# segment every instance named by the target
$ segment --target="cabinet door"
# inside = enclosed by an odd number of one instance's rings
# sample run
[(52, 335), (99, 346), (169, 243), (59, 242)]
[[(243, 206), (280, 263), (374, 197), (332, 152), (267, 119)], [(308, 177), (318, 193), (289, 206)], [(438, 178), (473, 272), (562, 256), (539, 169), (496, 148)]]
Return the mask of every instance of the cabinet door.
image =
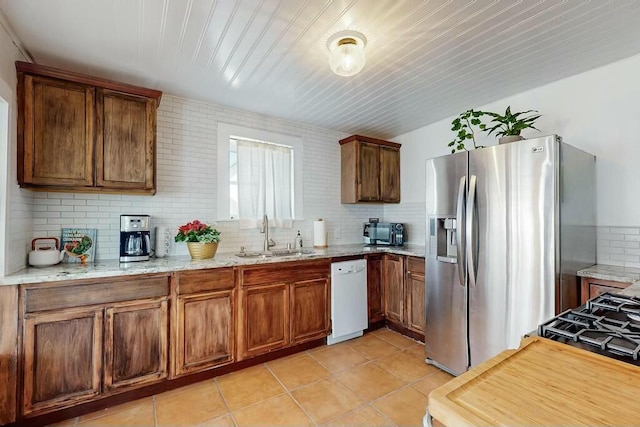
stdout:
[(84, 85), (40, 77), (25, 75), (24, 80), (24, 100), (21, 110), (22, 136), (18, 151), (19, 166), (18, 174), (20, 183), (57, 186), (92, 186), (94, 182), (93, 162), (94, 130), (94, 89)]
[(380, 149), (379, 145), (361, 142), (359, 146), (358, 167), (358, 201), (380, 201)]
[(382, 146), (380, 149), (380, 183), (381, 201), (389, 203), (400, 203), (400, 153), (399, 149)]
[(368, 317), (369, 325), (384, 318), (383, 300), (382, 271), (382, 255), (371, 255), (367, 257), (367, 290), (368, 312)]
[(240, 358), (242, 359), (265, 353), (269, 351), (286, 347), (290, 343), (289, 302), (289, 285), (282, 283), (260, 286), (254, 286), (241, 289), (241, 313), (239, 323), (239, 336)]
[(107, 308), (105, 323), (105, 358), (104, 383), (106, 391), (128, 386), (146, 384), (167, 377), (168, 347), (167, 335), (168, 327), (167, 299), (159, 301), (118, 305)]
[(154, 99), (122, 93), (105, 89), (98, 89), (97, 98), (97, 116), (96, 163), (97, 175), (96, 185), (101, 187), (123, 189), (137, 189), (151, 191), (155, 189), (155, 163), (156, 103)]
[(35, 412), (45, 412), (71, 406), (93, 399), (100, 392), (101, 384), (103, 329), (103, 311), (98, 309), (70, 309), (51, 314), (28, 315), (24, 321), (23, 339), (24, 343), (23, 392), (23, 415)]
[(400, 323), (404, 323), (404, 308), (405, 302), (404, 279), (404, 260), (402, 256), (388, 255), (384, 256), (383, 272), (385, 307), (385, 316), (390, 320)]
[(425, 310), (425, 276), (413, 273), (408, 271), (406, 284), (407, 290), (407, 327), (417, 332), (424, 334), (426, 313)]
[(406, 278), (405, 282), (406, 292), (406, 310), (405, 315), (407, 327), (412, 330), (424, 334), (426, 314), (425, 287), (425, 259), (420, 257), (406, 257)]
[(180, 374), (204, 370), (215, 366), (232, 362), (234, 358), (234, 326), (233, 319), (234, 307), (232, 290), (184, 296), (178, 297), (178, 317), (177, 372)]
[(291, 302), (291, 331), (292, 343), (296, 344), (302, 342), (324, 337), (329, 334), (329, 284), (327, 279), (317, 279), (315, 280), (302, 281), (293, 283), (290, 288), (291, 292), (290, 300)]

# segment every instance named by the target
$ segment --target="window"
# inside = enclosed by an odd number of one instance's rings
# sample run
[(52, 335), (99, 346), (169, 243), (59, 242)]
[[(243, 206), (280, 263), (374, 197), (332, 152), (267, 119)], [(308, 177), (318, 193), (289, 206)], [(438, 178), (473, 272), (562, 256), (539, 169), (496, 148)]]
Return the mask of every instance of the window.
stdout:
[(240, 223), (243, 228), (257, 227), (261, 221), (263, 213), (267, 213), (273, 226), (291, 226), (291, 221), (303, 219), (302, 207), (303, 193), (303, 181), (302, 170), (303, 148), (302, 140), (297, 137), (234, 125), (218, 123), (218, 147), (217, 158), (218, 170), (217, 209), (219, 221), (242, 219)]

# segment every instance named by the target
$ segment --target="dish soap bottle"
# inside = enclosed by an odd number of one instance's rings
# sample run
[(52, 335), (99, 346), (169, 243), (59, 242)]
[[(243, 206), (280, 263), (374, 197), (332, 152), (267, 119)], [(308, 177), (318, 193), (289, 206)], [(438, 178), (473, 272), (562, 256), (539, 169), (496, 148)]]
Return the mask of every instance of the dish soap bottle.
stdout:
[(301, 248), (303, 247), (303, 243), (300, 231), (299, 229), (295, 238), (295, 241), (294, 246), (296, 249)]

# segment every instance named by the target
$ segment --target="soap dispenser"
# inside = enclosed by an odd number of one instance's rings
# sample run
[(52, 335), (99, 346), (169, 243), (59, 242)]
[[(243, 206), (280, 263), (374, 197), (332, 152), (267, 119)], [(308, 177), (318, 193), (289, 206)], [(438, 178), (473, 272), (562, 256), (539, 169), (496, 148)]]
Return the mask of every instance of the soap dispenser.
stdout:
[(295, 239), (294, 247), (297, 249), (303, 247), (303, 243), (301, 235), (300, 230), (298, 230), (297, 235)]

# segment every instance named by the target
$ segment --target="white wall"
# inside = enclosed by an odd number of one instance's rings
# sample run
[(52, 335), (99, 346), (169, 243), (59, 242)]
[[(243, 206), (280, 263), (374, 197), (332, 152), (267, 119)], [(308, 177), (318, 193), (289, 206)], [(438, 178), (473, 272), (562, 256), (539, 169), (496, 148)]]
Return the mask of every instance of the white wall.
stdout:
[[(516, 111), (535, 109), (541, 113), (543, 117), (535, 124), (542, 132), (528, 130), (523, 132), (523, 136), (530, 137), (555, 133), (561, 135), (565, 142), (596, 155), (597, 209), (597, 224), (602, 227), (616, 226), (633, 227), (640, 225), (640, 200), (638, 189), (640, 185), (640, 144), (638, 140), (640, 133), (640, 56), (636, 56), (482, 106), (470, 105), (462, 109), (472, 108), (500, 112), (510, 105)], [(412, 242), (424, 244), (425, 160), (431, 157), (448, 154), (450, 150), (446, 144), (454, 138), (454, 134), (450, 129), (454, 116), (391, 139), (403, 144), (401, 154), (402, 203), (398, 206), (385, 207), (385, 217), (400, 215), (406, 210), (409, 214), (407, 221), (415, 228), (420, 228), (421, 233), (410, 238)], [(495, 144), (495, 139), (484, 139), (488, 144)], [(417, 215), (417, 207), (423, 205), (423, 212)]]
[[(162, 97), (158, 115), (158, 190), (155, 196), (100, 195), (94, 194), (34, 193), (33, 236), (59, 236), (61, 227), (83, 227), (98, 228), (97, 259), (112, 259), (118, 257), (119, 219), (120, 214), (151, 214), (153, 226), (168, 226), (176, 230), (178, 226), (197, 218), (207, 223), (216, 221), (216, 177), (217, 125), (219, 121), (296, 136), (304, 141), (304, 221), (294, 221), (294, 229), (272, 229), (270, 235), (280, 247), (286, 247), (286, 243), (293, 243), (297, 230), (301, 230), (305, 246), (312, 246), (313, 220), (322, 217), (327, 221), (329, 244), (361, 243), (362, 222), (373, 216), (382, 217), (383, 206), (341, 205), (340, 200), (340, 153), (338, 141), (348, 135), (337, 132), (269, 117), (227, 107), (166, 95)], [(241, 245), (251, 249), (261, 249), (264, 235), (255, 230), (239, 230), (236, 222), (219, 222), (217, 227), (222, 233), (219, 251), (238, 251)], [(172, 254), (186, 254), (186, 244), (172, 244)], [(342, 238), (334, 239), (335, 228), (341, 228)]]
[(17, 184), (16, 159), (17, 154), (16, 133), (17, 115), (16, 86), (17, 78), (14, 64), (17, 59), (22, 61), (26, 59), (12, 41), (0, 18), (0, 95), (7, 103), (9, 118), (9, 128), (0, 132), (0, 136), (6, 132), (7, 140), (0, 141), (0, 193), (0, 234), (0, 244), (3, 248), (0, 252), (0, 277), (23, 268), (26, 264), (25, 248), (30, 244), (32, 209), (32, 201), (30, 192), (20, 189)]

